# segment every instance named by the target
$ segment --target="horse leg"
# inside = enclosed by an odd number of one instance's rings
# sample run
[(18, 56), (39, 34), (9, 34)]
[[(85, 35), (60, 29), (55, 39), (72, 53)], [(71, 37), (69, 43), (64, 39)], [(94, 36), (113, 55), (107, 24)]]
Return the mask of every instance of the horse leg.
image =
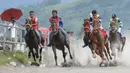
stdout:
[(54, 55), (55, 61), (56, 66), (58, 66), (57, 61), (56, 49), (55, 46), (52, 46), (53, 51)]
[(41, 63), (42, 57), (42, 48), (40, 48), (40, 56), (39, 63)]
[(29, 50), (28, 54), (28, 58), (31, 58), (31, 51)]
[(115, 49), (114, 45), (110, 44), (113, 46), (110, 46), (110, 47), (112, 51), (112, 56), (114, 56), (114, 61), (116, 61), (116, 47)]
[(123, 52), (124, 46), (126, 41), (126, 37), (121, 38), (123, 39), (122, 42), (122, 47), (121, 52)]
[(71, 56), (70, 48), (69, 44), (66, 44), (66, 46), (68, 49), (70, 55), (70, 59), (73, 59), (72, 54)]
[(107, 56), (106, 48), (105, 47), (104, 52), (106, 57), (109, 62), (108, 54)]
[(38, 46), (35, 47), (36, 52), (35, 56), (36, 54), (36, 58), (39, 58), (38, 50)]
[(95, 50), (97, 47), (98, 46), (94, 43), (92, 43), (92, 45), (93, 49), (92, 52), (93, 56), (92, 54), (93, 58), (96, 58)]
[(64, 60), (64, 64), (66, 61), (66, 57), (65, 48), (64, 46), (62, 50)]
[(102, 44), (100, 49), (99, 47), (100, 54), (100, 58), (101, 56), (102, 61), (100, 65), (100, 66), (104, 66), (104, 53), (103, 55), (104, 49), (104, 45)]
[(110, 50), (108, 42), (105, 44), (105, 45), (107, 52), (110, 58), (111, 61), (112, 59), (112, 57), (110, 53)]
[(34, 62), (36, 62), (35, 54), (34, 53), (33, 48), (30, 48), (29, 46), (31, 53), (32, 51), (33, 59), (34, 57)]

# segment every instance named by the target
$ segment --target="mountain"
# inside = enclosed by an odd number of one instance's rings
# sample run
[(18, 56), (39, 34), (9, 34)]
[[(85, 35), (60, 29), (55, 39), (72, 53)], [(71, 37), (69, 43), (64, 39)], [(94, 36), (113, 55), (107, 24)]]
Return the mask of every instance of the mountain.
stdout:
[(88, 17), (90, 12), (95, 9), (100, 15), (102, 19), (103, 25), (106, 28), (108, 28), (109, 24), (109, 20), (112, 14), (118, 14), (116, 15), (120, 18), (124, 25), (124, 28), (127, 29), (129, 28), (130, 19), (129, 14), (130, 16), (130, 0), (72, 0), (72, 2), (68, 2), (54, 5), (44, 6), (44, 3), (34, 5), (24, 6), (18, 7), (23, 10), (24, 16), (22, 18), (21, 22), (24, 22), (24, 18), (28, 16), (28, 12), (31, 10), (34, 10), (36, 14), (37, 17), (39, 18), (40, 26), (49, 27), (50, 25), (49, 21), (48, 20), (51, 15), (51, 11), (54, 9), (58, 10), (58, 14), (62, 19), (64, 23), (64, 28), (68, 30), (73, 31), (77, 33), (79, 33), (81, 30), (83, 22), (83, 19)]

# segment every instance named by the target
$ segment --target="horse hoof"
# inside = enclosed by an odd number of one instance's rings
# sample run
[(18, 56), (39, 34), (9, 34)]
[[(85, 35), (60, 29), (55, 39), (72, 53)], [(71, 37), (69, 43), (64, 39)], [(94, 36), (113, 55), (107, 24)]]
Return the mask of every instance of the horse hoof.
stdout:
[(100, 67), (105, 67), (105, 64), (104, 63), (100, 63)]
[(74, 59), (73, 58), (70, 54), (70, 59)]
[(114, 66), (118, 66), (118, 65), (117, 61), (114, 61)]
[(65, 67), (70, 67), (72, 65), (66, 62), (64, 62), (60, 64), (62, 65), (60, 66)]
[(39, 57), (40, 56), (35, 53), (36, 58), (38, 59)]
[(110, 60), (112, 60), (112, 57), (110, 57)]
[(58, 64), (54, 65), (57, 66), (58, 66)]
[(32, 62), (31, 65), (32, 66), (40, 66), (40, 64), (36, 62)]
[(96, 56), (97, 55), (93, 54), (93, 58), (96, 58)]

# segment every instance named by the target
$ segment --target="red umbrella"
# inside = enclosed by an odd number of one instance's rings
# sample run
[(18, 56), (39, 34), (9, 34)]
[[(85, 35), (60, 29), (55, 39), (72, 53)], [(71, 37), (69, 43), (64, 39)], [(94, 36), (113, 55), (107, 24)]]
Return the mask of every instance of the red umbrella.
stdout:
[(14, 20), (18, 20), (23, 14), (21, 10), (19, 9), (13, 8), (9, 8), (11, 9), (8, 9), (3, 12), (0, 17), (1, 17), (2, 21), (6, 21), (10, 22), (12, 17), (16, 19)]

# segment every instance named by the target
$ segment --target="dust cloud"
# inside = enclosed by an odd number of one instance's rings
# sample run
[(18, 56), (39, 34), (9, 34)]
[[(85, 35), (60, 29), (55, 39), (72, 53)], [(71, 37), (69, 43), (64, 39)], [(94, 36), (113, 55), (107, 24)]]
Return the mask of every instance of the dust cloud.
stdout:
[[(71, 37), (71, 43), (70, 41), (71, 45), (70, 43), (71, 47), (71, 52), (74, 58), (75, 59), (71, 61), (76, 64), (78, 66), (98, 66), (101, 60), (99, 56), (98, 56), (94, 59), (92, 56), (90, 49), (88, 47), (82, 48), (82, 47), (84, 44), (82, 38), (77, 40), (78, 39), (72, 39)], [(126, 36), (126, 43), (124, 49), (124, 50), (121, 57), (118, 62), (122, 63), (120, 64), (122, 65), (129, 66), (130, 64), (130, 50), (129, 46), (130, 48), (130, 42), (129, 44), (130, 38), (129, 39), (130, 35), (127, 33), (123, 34)], [(46, 50), (43, 55), (44, 63), (48, 66), (55, 66), (55, 63), (54, 56), (53, 52), (51, 48), (46, 48)], [(58, 50), (57, 49), (58, 64), (60, 65), (63, 61), (62, 52)], [(69, 60), (70, 62), (69, 54), (70, 53), (68, 53), (66, 58), (68, 62)], [(68, 52), (68, 49), (66, 47), (66, 52)]]

